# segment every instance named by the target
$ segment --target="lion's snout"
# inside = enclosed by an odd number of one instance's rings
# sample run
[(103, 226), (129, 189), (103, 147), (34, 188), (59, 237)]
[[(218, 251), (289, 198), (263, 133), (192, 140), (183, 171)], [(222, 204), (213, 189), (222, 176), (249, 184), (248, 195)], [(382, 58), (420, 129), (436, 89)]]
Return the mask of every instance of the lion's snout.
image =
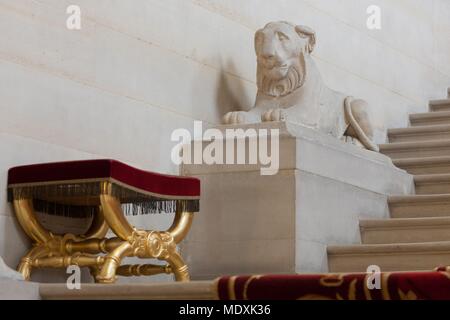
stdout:
[(279, 55), (271, 54), (267, 54), (269, 55), (265, 55), (261, 56), (260, 61), (265, 69), (270, 70), (274, 69), (275, 68), (279, 68), (285, 65), (286, 65), (283, 61)]

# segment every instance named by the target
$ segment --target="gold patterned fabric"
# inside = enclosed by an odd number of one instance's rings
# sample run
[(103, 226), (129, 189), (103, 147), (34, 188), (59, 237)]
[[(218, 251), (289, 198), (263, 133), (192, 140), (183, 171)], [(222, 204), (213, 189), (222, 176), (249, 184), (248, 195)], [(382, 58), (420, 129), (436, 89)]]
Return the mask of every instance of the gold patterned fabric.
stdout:
[(369, 274), (330, 274), (308, 275), (263, 275), (223, 277), (216, 280), (217, 296), (222, 300), (450, 300), (450, 268), (439, 268), (432, 272), (413, 272)]

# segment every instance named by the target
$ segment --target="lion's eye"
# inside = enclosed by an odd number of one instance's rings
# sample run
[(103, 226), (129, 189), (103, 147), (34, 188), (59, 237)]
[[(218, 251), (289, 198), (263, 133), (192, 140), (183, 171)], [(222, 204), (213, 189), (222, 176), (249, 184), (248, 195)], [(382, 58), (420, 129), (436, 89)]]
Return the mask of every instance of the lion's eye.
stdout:
[(283, 33), (281, 32), (277, 32), (277, 35), (280, 41), (290, 40), (289, 39), (289, 37)]

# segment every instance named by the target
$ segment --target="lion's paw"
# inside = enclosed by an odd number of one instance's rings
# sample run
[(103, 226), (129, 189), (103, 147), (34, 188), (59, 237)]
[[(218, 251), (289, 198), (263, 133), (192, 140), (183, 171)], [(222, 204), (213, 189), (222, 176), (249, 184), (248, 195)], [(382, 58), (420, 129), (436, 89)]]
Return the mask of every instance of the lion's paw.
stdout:
[(246, 122), (245, 112), (241, 111), (236, 111), (234, 112), (230, 112), (226, 114), (223, 118), (223, 124), (242, 124)]
[(286, 111), (283, 109), (278, 108), (276, 109), (272, 109), (262, 114), (261, 119), (264, 122), (286, 121)]

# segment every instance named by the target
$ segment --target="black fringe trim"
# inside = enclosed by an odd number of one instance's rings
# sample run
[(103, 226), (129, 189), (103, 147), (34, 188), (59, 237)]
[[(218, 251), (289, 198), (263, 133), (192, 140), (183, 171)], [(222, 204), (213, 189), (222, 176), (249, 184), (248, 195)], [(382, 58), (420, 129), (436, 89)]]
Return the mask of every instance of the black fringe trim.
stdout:
[(66, 205), (58, 204), (40, 200), (33, 200), (33, 206), (35, 211), (55, 216), (59, 216), (84, 219), (85, 218), (90, 218), (97, 214), (99, 210), (99, 206), (78, 206)]
[[(34, 210), (47, 214), (76, 218), (87, 218), (91, 217), (97, 213), (99, 209), (97, 205), (89, 204), (89, 197), (98, 197), (101, 193), (101, 182), (91, 182), (87, 183), (61, 184), (17, 187), (8, 189), (8, 201), (11, 202), (15, 199), (33, 199)], [(199, 200), (182, 200), (165, 199), (143, 194), (116, 184), (112, 183), (111, 195), (121, 199), (123, 210), (126, 215), (142, 215), (160, 213), (173, 213), (178, 209), (176, 205), (181, 205), (180, 210), (192, 212), (199, 212)], [(48, 199), (70, 199), (71, 197), (78, 198), (86, 198), (86, 205), (76, 205), (57, 203)]]

